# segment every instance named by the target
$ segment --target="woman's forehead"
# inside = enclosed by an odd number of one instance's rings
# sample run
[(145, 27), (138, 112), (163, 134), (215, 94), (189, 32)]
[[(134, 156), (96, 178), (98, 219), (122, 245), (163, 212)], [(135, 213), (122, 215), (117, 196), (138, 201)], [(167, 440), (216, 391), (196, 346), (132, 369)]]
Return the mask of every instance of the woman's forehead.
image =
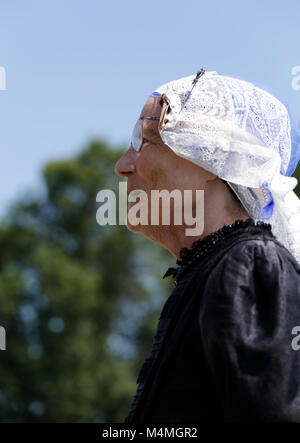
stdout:
[(160, 103), (162, 98), (154, 96), (150, 96), (144, 105), (141, 112), (140, 117), (145, 116), (147, 116), (160, 117), (162, 108), (162, 106)]

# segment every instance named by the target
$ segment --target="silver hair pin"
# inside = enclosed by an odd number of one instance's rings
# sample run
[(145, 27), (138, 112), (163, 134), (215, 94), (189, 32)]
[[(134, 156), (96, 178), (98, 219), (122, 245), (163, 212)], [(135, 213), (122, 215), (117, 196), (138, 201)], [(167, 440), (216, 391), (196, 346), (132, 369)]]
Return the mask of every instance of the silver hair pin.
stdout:
[(195, 77), (192, 82), (192, 86), (193, 85), (186, 98), (182, 105), (180, 110), (179, 113), (180, 113), (183, 108), (186, 104), (191, 95), (192, 92), (198, 81), (205, 73), (205, 69), (203, 68), (201, 68), (197, 73)]

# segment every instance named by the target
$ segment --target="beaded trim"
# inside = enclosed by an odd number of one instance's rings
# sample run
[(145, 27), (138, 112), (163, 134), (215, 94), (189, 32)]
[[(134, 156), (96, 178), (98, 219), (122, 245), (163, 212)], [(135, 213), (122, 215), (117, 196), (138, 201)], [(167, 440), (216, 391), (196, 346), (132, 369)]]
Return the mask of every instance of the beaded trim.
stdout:
[(177, 266), (176, 268), (172, 267), (167, 270), (163, 277), (164, 278), (170, 275), (177, 278), (183, 271), (193, 263), (204, 256), (213, 249), (226, 238), (240, 234), (240, 229), (244, 232), (255, 232), (253, 233), (261, 232), (262, 228), (272, 233), (271, 228), (271, 224), (262, 221), (258, 221), (255, 223), (253, 219), (250, 218), (246, 220), (237, 220), (232, 224), (223, 226), (222, 228), (208, 235), (202, 239), (199, 239), (192, 243), (191, 248), (181, 248), (180, 253), (180, 259), (176, 261)]

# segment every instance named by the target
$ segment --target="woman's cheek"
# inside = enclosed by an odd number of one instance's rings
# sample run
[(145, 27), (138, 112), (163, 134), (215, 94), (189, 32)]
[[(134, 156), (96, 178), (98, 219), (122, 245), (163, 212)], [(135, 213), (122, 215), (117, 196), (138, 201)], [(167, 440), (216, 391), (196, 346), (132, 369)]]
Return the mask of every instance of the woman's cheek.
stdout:
[(141, 152), (136, 162), (136, 170), (139, 176), (144, 179), (147, 180), (150, 176), (150, 174), (153, 169), (155, 163), (153, 158), (153, 154), (151, 153), (146, 149), (142, 151)]

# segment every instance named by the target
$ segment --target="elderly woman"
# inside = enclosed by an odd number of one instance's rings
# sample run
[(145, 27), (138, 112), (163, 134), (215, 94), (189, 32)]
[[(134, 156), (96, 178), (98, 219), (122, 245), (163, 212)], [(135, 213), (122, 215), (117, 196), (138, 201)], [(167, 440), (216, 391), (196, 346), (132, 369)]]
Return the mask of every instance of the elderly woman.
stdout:
[(201, 70), (197, 74), (164, 84), (151, 95), (144, 106), (134, 130), (130, 148), (117, 163), (115, 172), (128, 180), (128, 191), (143, 190), (150, 196), (151, 190), (204, 190), (204, 228), (201, 236), (186, 236), (186, 224), (132, 224), (128, 220), (128, 229), (141, 233), (169, 250), (177, 259), (177, 267), (168, 270), (164, 276), (173, 275), (174, 288), (162, 309), (152, 347), (139, 373), (137, 390), (125, 422), (300, 422), (300, 352), (293, 344), (295, 328), (300, 322), (300, 202), (293, 191), (298, 181), (291, 177), (300, 158), (300, 137), (286, 107), (269, 93), (247, 82)]

